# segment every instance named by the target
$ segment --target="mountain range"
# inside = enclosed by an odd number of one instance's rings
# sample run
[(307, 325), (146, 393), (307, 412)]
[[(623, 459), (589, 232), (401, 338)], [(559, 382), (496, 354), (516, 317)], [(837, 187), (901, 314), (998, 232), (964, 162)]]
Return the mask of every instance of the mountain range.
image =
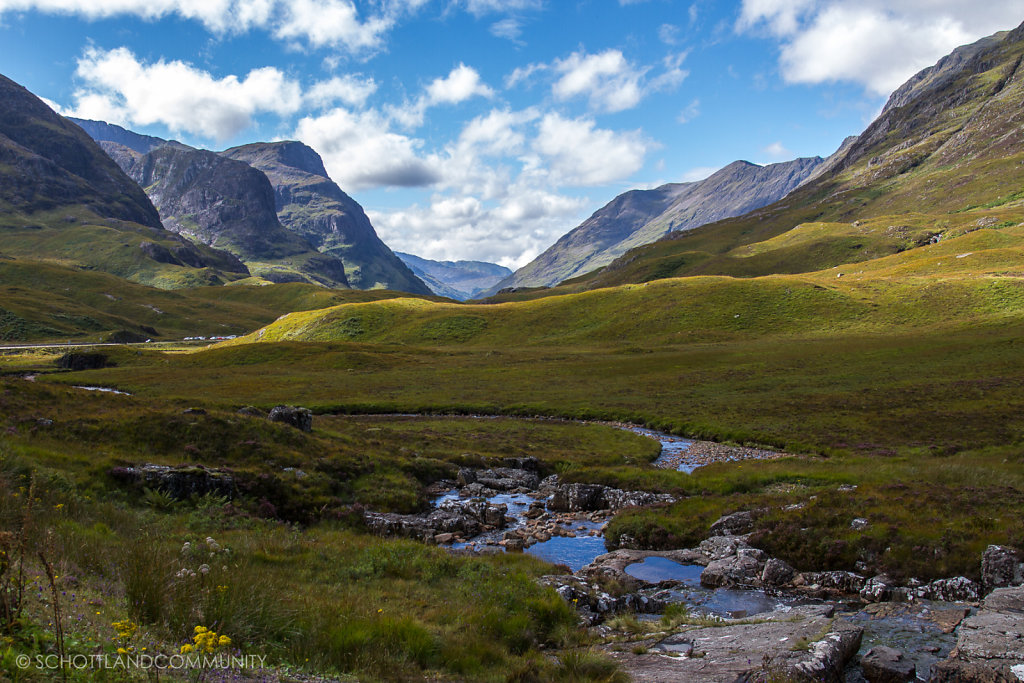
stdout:
[(426, 259), (408, 253), (396, 252), (397, 256), (422, 280), (428, 285), (435, 294), (462, 301), (474, 298), (478, 296), (512, 274), (510, 269), (493, 263), (478, 261), (438, 261)]
[(239, 256), (256, 276), (274, 282), (305, 281), (330, 287), (354, 287), (362, 289), (389, 289), (427, 295), (432, 291), (409, 270), (378, 237), (361, 207), (330, 180), (318, 154), (300, 142), (255, 143), (218, 153), (139, 134), (105, 122), (72, 119), (98, 141), (127, 174), (142, 186), (159, 209), (166, 228), (201, 242), (223, 248)]
[(697, 182), (667, 184), (651, 190), (634, 190), (621, 194), (596, 212), (582, 224), (565, 235), (535, 259), (498, 284), (490, 293), (503, 288), (550, 286), (605, 266), (632, 248), (653, 242), (672, 232), (682, 232), (725, 218), (740, 215), (779, 200), (808, 179), (824, 161), (819, 156), (763, 166), (744, 161), (733, 162), (705, 179)]

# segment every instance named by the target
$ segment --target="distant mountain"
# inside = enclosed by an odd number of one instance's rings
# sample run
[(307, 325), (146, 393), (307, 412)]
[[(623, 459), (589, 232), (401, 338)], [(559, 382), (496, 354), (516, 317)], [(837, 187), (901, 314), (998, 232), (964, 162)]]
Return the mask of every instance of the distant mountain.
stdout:
[(81, 119), (73, 117), (67, 119), (78, 125), (96, 141), (104, 141), (117, 143), (130, 149), (140, 154), (145, 154), (158, 147), (170, 144), (179, 145), (177, 141), (168, 141), (161, 138), (139, 134), (116, 125), (100, 121)]
[(435, 294), (462, 301), (474, 298), (495, 285), (512, 274), (510, 269), (496, 264), (478, 261), (435, 261), (396, 251), (397, 256), (410, 267), (413, 272), (428, 285)]
[(323, 253), (335, 256), (343, 261), (350, 286), (362, 289), (384, 288), (419, 294), (430, 294), (431, 290), (381, 241), (361, 206), (338, 187), (329, 177), (319, 155), (312, 149), (301, 142), (285, 141), (270, 143), (254, 143), (223, 151), (222, 156), (246, 162), (266, 175), (273, 186), (278, 217), (285, 228), (303, 237)]
[(0, 75), (0, 252), (21, 259), (50, 260), (108, 272), (144, 283), (168, 288), (202, 284), (218, 284), (249, 275), (247, 269), (232, 255), (196, 245), (162, 228), (159, 214), (142, 189), (125, 174), (81, 128), (55, 113), (41, 100), (21, 86)]
[(728, 217), (740, 215), (778, 200), (800, 185), (823, 161), (820, 157), (797, 159), (789, 162), (760, 166), (744, 161), (733, 162), (702, 181), (664, 185), (652, 190), (633, 190), (618, 196), (532, 261), (494, 287), (491, 292), (508, 287), (527, 287), (548, 286), (593, 271), (610, 263), (630, 249), (653, 242), (672, 232), (681, 232)]
[(283, 228), (277, 218), (273, 188), (265, 175), (245, 162), (231, 159), (210, 151), (195, 149), (178, 143), (155, 146), (144, 155), (117, 142), (102, 141), (103, 148), (131, 178), (144, 188), (158, 209), (165, 227), (198, 242), (229, 251), (246, 263), (253, 274), (275, 282), (292, 282), (305, 281), (330, 287), (348, 287), (343, 263), (335, 257), (320, 253), (304, 238)]

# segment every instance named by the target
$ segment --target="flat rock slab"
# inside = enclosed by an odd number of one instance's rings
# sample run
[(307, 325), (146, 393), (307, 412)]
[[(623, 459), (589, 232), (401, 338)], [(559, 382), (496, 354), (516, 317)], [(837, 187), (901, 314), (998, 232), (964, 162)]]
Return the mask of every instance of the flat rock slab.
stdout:
[(931, 679), (932, 683), (992, 683), (1024, 681), (1024, 587), (998, 588), (985, 599), (978, 613), (963, 620), (961, 624), (956, 648), (948, 659), (933, 668)]
[(844, 666), (859, 648), (862, 629), (843, 620), (827, 618), (810, 610), (804, 614), (798, 608), (790, 612), (777, 612), (765, 615), (763, 623), (732, 623), (711, 627), (684, 627), (675, 634), (649, 646), (648, 653), (639, 655), (628, 652), (609, 652), (637, 682), (730, 683), (739, 680), (756, 680), (761, 673), (767, 679), (770, 675), (800, 681), (840, 681)]

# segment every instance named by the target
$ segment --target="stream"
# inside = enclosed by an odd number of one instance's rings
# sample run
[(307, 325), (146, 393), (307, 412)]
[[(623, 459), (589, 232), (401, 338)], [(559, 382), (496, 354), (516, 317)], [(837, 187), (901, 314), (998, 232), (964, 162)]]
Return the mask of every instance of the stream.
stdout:
[[(704, 567), (699, 565), (684, 565), (662, 557), (648, 557), (625, 567), (626, 573), (649, 584), (641, 593), (672, 603), (686, 604), (692, 613), (726, 619), (744, 619), (770, 612), (785, 612), (797, 606), (824, 602), (797, 593), (778, 590), (703, 587), (700, 580)], [(864, 631), (860, 655), (876, 645), (886, 645), (902, 650), (914, 661), (919, 679), (926, 680), (933, 665), (947, 656), (956, 643), (956, 633), (944, 633), (936, 615), (955, 605), (919, 600), (913, 603), (892, 603), (850, 604), (832, 601), (836, 614), (863, 627)], [(596, 518), (593, 513), (552, 513), (559, 534), (526, 546), (523, 551), (554, 564), (566, 565), (575, 573), (606, 552), (603, 533), (607, 518)], [(534, 493), (500, 493), (486, 499), (490, 504), (507, 506), (508, 527), (488, 532), (449, 546), (474, 550), (497, 549), (508, 531), (526, 526), (531, 505), (548, 500), (543, 494)], [(689, 457), (693, 441), (636, 426), (616, 425), (657, 441), (662, 444), (662, 453), (654, 465), (689, 472), (708, 462), (707, 457)], [(457, 488), (433, 499), (434, 507), (461, 499)], [(847, 683), (863, 682), (858, 668), (848, 670)], [(757, 457), (758, 451), (748, 450), (741, 458)], [(658, 615), (638, 615), (646, 619)]]

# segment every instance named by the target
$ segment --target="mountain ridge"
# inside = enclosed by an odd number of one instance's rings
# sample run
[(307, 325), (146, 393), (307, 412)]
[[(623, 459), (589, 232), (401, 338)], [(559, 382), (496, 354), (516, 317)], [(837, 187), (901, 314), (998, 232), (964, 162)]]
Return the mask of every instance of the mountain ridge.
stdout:
[(538, 257), (490, 290), (493, 294), (503, 288), (550, 286), (607, 265), (633, 247), (652, 242), (670, 233), (686, 231), (718, 219), (741, 214), (780, 199), (802, 183), (824, 160), (818, 156), (762, 166), (746, 161), (735, 161), (700, 181), (685, 183), (671, 183), (649, 190), (631, 190), (616, 197), (576, 228), (563, 236)]

